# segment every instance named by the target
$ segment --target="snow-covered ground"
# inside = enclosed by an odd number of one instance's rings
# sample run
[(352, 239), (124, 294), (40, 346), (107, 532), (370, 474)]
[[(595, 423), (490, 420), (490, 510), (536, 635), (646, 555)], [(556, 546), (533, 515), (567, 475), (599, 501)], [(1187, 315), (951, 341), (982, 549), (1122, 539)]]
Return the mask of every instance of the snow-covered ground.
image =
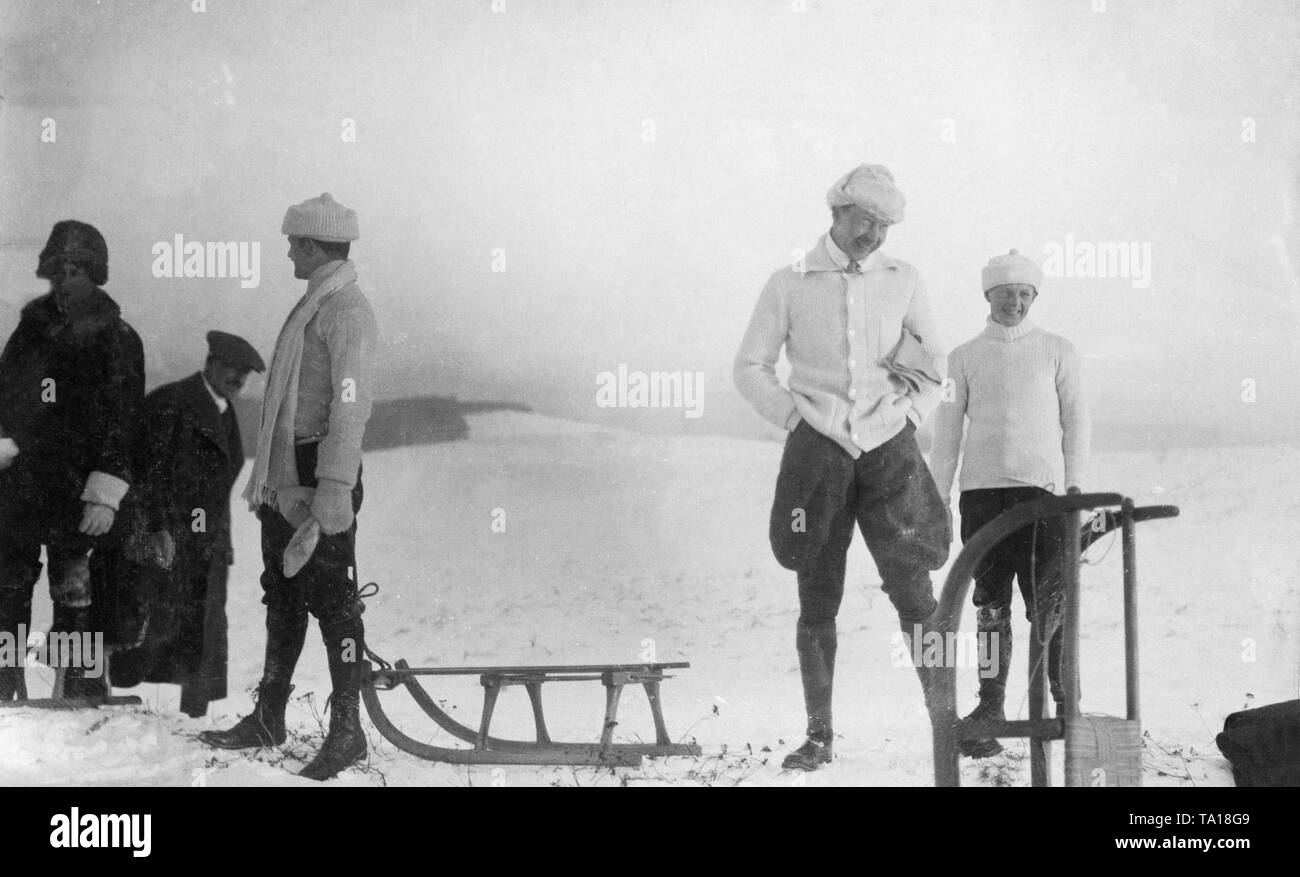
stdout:
[[(636, 769), (458, 766), (422, 761), (398, 751), (368, 725), (373, 749), (367, 767), (346, 772), (334, 784), (376, 785), (924, 785), (932, 782), (929, 730), (914, 672), (892, 666), (890, 638), (898, 624), (859, 537), (851, 551), (836, 680), (837, 760), (813, 775), (780, 772), (780, 755), (802, 739), (802, 706), (794, 641), (795, 579), (771, 559), (766, 540), (768, 508), (782, 448), (768, 441), (652, 436), (510, 411), (473, 416), (469, 440), (367, 454), (358, 552), (361, 578), (381, 584), (365, 615), (370, 646), (383, 657), (430, 665), (691, 661), (663, 688), (669, 731), (702, 744), (704, 757), (653, 760)], [(1300, 482), (1300, 448), (1253, 447), (1100, 454), (1093, 458), (1091, 488), (1124, 492), (1143, 504), (1177, 504), (1183, 516), (1139, 527), (1141, 673), (1146, 785), (1228, 785), (1232, 775), (1212, 742), (1228, 712), (1295, 697), (1300, 689)], [(297, 676), (289, 746), (252, 753), (213, 752), (194, 740), (199, 730), (226, 725), (246, 710), (261, 667), (264, 636), (255, 520), (237, 509), (229, 605), (232, 696), (195, 721), (177, 713), (178, 688), (141, 685), (145, 707), (83, 712), (0, 709), (0, 784), (272, 785), (310, 783), (292, 776), (322, 741), (328, 674), (314, 623)], [(1084, 711), (1121, 715), (1124, 709), (1120, 549), (1109, 536), (1091, 550), (1083, 581), (1082, 686)], [(555, 739), (596, 740), (602, 716), (603, 688), (597, 683), (546, 686), (548, 719)], [(1028, 784), (1025, 745), (1009, 741), (1007, 755), (981, 762), (963, 760), (963, 783), (976, 785)], [(466, 724), (476, 725), (481, 696), (476, 677), (436, 681), (433, 693)], [(397, 691), (384, 696), (408, 734), (438, 745), (456, 745)], [(509, 689), (498, 706), (494, 734), (527, 737), (532, 725), (523, 691)], [(619, 720), (623, 739), (653, 739), (645, 701), (629, 688)], [(1026, 621), (1019, 617), (1009, 710), (1024, 715)], [(975, 669), (963, 669), (958, 680), (962, 712), (974, 704)], [(48, 690), (49, 671), (32, 669), (28, 680), (36, 691)], [(48, 623), (48, 598), (40, 584), (36, 625)], [(1060, 783), (1061, 744), (1054, 745), (1055, 781)]]

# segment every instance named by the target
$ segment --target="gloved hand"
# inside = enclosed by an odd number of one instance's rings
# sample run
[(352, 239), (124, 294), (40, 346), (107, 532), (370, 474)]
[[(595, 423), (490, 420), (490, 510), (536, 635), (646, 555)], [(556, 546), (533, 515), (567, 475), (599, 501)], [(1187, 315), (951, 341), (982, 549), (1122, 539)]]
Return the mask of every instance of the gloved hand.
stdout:
[(161, 530), (149, 534), (146, 542), (153, 561), (162, 568), (170, 570), (174, 562), (175, 554), (175, 544), (170, 532), (166, 530)]
[(109, 505), (86, 501), (84, 505), (83, 517), (79, 527), (79, 532), (91, 536), (102, 536), (110, 530), (115, 520), (115, 512)]
[(333, 479), (323, 478), (319, 480), (314, 499), (311, 505), (311, 514), (320, 524), (322, 533), (326, 535), (334, 535), (348, 530), (352, 525), (354, 518), (351, 492), (353, 486)]
[(18, 447), (11, 438), (0, 438), (0, 470), (4, 470), (9, 466), (19, 453)]
[(276, 505), (279, 512), (295, 529), (303, 524), (310, 515), (310, 507), (314, 499), (315, 489), (308, 487), (289, 487), (278, 490), (276, 494)]

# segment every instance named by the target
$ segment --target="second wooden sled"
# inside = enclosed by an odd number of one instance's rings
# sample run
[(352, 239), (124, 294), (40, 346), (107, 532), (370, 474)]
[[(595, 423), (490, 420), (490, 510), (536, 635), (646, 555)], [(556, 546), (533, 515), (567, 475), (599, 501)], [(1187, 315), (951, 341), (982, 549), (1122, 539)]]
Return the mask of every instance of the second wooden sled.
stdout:
[[(699, 756), (702, 748), (693, 743), (673, 743), (669, 736), (660, 707), (660, 681), (668, 677), (665, 670), (689, 668), (688, 662), (668, 663), (438, 668), (412, 668), (403, 659), (390, 666), (370, 652), (369, 656), (381, 665), (376, 669), (369, 660), (363, 663), (361, 695), (372, 722), (384, 738), (403, 751), (424, 759), (459, 764), (497, 764), (639, 766), (644, 757)], [(606, 690), (606, 710), (599, 743), (575, 743), (551, 741), (542, 708), (541, 687), (546, 682), (601, 681)], [(484, 706), (477, 731), (455, 720), (441, 708), (419, 682), (418, 676), (478, 675), (484, 690)], [(383, 710), (378, 691), (404, 687), (420, 707), (441, 729), (472, 746), (468, 748), (441, 747), (418, 741), (397, 728)], [(536, 732), (536, 740), (511, 740), (490, 736), (489, 729), (500, 690), (511, 685), (523, 685), (530, 699)], [(655, 743), (625, 743), (613, 741), (622, 689), (628, 685), (641, 685), (647, 693), (655, 729)]]

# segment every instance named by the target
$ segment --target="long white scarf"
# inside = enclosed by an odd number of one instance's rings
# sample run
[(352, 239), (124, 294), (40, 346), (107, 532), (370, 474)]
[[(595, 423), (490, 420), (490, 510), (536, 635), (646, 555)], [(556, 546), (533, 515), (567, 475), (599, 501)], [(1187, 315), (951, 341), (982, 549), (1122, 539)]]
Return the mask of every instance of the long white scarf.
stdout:
[(276, 343), (263, 401), (256, 455), (251, 476), (242, 495), (253, 510), (262, 504), (275, 504), (277, 492), (285, 488), (300, 486), (295, 456), (294, 431), (302, 354), (305, 343), (305, 328), (329, 295), (356, 280), (357, 272), (352, 262), (344, 259), (332, 272), (325, 275), (314, 289), (309, 282), (308, 290), (287, 319)]

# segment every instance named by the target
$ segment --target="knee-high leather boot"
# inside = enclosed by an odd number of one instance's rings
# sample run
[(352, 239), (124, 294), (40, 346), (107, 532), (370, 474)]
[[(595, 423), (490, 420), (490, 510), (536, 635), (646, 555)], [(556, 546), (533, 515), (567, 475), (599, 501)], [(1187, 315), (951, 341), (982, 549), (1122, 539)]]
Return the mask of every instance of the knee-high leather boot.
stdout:
[(835, 621), (807, 623), (802, 620), (797, 622), (796, 639), (807, 717), (807, 739), (803, 745), (788, 754), (781, 765), (785, 769), (815, 770), (820, 764), (831, 762), (833, 741), (832, 706), (833, 675), (837, 646), (837, 634)]
[(232, 749), (263, 747), (283, 744), (287, 737), (285, 713), (292, 686), (291, 680), (303, 648), (308, 621), (306, 607), (270, 604), (267, 611), (267, 640), (263, 676), (258, 688), (254, 710), (229, 729), (201, 732), (199, 740), (217, 748)]
[[(988, 659), (994, 674), (986, 675), (985, 668), (981, 667), (978, 706), (963, 719), (967, 722), (991, 720), (1004, 721), (1006, 684), (1013, 650), (1013, 643), (1009, 609), (993, 607), (981, 607), (977, 614), (977, 628), (980, 654)], [(969, 757), (983, 758), (998, 754), (1004, 749), (995, 738), (985, 738), (978, 740), (961, 742), (961, 753)]]
[(361, 726), (359, 713), (360, 697), (361, 663), (364, 657), (364, 627), (360, 614), (348, 616), (340, 621), (322, 625), (322, 636), (326, 648), (332, 685), (329, 732), (321, 749), (311, 763), (300, 772), (301, 776), (320, 781), (331, 778), (346, 768), (364, 759), (367, 752), (367, 741)]

